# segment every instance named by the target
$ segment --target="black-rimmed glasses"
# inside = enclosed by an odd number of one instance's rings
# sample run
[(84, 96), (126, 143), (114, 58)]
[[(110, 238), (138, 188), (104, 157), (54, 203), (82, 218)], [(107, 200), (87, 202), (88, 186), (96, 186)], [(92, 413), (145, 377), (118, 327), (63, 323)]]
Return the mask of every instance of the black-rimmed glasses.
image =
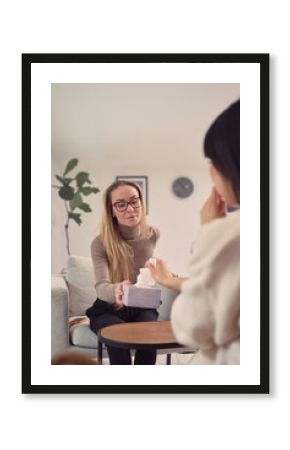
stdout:
[(123, 212), (127, 210), (129, 204), (132, 208), (136, 209), (140, 207), (141, 205), (141, 201), (139, 197), (137, 197), (128, 202), (124, 201), (119, 201), (114, 203), (113, 205), (119, 212)]

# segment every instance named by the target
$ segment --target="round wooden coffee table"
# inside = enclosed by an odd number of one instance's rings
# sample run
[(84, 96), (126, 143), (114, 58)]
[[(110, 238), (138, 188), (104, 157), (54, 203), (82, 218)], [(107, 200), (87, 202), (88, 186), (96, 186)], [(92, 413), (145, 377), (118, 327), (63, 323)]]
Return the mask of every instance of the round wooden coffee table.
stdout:
[(128, 349), (141, 349), (145, 350), (152, 349), (171, 349), (183, 347), (183, 345), (177, 343), (173, 333), (170, 321), (152, 321), (148, 322), (140, 322), (116, 324), (101, 329), (98, 334), (99, 341), (107, 345), (119, 348)]

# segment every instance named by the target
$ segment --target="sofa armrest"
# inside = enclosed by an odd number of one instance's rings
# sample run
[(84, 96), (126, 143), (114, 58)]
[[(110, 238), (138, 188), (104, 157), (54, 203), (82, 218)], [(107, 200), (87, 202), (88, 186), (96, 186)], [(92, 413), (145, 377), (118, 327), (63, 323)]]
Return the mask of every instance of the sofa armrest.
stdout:
[(52, 356), (62, 352), (69, 347), (69, 338), (68, 315), (68, 290), (65, 281), (62, 276), (52, 276), (51, 285), (51, 354)]

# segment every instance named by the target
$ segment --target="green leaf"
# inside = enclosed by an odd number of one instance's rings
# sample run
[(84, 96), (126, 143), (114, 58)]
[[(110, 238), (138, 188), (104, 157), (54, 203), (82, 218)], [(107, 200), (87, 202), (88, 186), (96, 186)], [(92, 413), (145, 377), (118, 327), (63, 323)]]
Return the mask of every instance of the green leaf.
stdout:
[(85, 212), (90, 212), (92, 211), (89, 204), (85, 203), (80, 204), (82, 205), (78, 205), (78, 208), (84, 211)]
[(63, 182), (63, 178), (58, 175), (55, 175), (55, 178), (63, 184), (65, 184)]
[(69, 212), (69, 214), (68, 215), (70, 219), (73, 219), (79, 226), (82, 222), (80, 217), (82, 215), (79, 213), (75, 213)]
[(57, 179), (59, 181), (65, 186), (69, 185), (73, 179), (74, 178), (68, 178), (60, 177), (59, 175), (55, 175), (55, 176)]
[(101, 191), (98, 188), (94, 187), (82, 187), (78, 190), (80, 190), (80, 192), (86, 196), (91, 194), (92, 193), (97, 193)]
[(76, 192), (74, 196), (70, 201), (70, 208), (72, 211), (76, 208), (83, 203), (82, 197), (81, 196), (79, 192)]
[(74, 196), (74, 189), (72, 187), (68, 186), (64, 186), (59, 189), (58, 193), (61, 198), (65, 200), (71, 200)]
[(72, 159), (68, 162), (65, 170), (63, 174), (63, 176), (64, 176), (74, 168), (78, 163), (78, 159), (74, 158), (75, 159)]
[(82, 187), (84, 183), (88, 183), (91, 184), (91, 182), (88, 177), (90, 175), (86, 172), (80, 172), (76, 175), (76, 179), (77, 185), (78, 187)]

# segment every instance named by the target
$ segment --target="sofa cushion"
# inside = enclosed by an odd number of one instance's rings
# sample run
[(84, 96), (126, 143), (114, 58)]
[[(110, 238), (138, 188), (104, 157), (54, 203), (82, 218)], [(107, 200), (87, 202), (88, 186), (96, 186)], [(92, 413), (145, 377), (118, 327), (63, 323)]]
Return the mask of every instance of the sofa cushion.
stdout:
[(69, 316), (76, 316), (85, 315), (85, 311), (92, 305), (96, 298), (96, 293), (94, 285), (94, 276), (91, 258), (87, 257), (73, 256), (69, 256), (67, 262), (67, 271), (65, 277), (69, 292)]
[(175, 290), (162, 286), (157, 283), (155, 287), (159, 287), (161, 290), (161, 304), (158, 310), (159, 315), (158, 320), (169, 320), (173, 303), (175, 299), (179, 294), (179, 292)]

